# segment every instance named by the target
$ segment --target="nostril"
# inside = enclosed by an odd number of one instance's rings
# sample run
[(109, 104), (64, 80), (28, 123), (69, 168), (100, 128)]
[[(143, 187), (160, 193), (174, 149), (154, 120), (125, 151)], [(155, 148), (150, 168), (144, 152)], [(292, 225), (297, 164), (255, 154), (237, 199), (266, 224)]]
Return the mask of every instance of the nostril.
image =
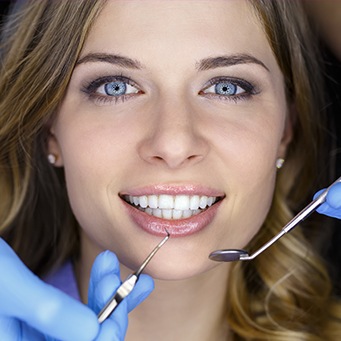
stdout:
[(181, 127), (172, 125), (167, 127), (160, 127), (154, 131), (154, 133), (146, 139), (141, 141), (138, 147), (138, 152), (141, 158), (149, 163), (174, 169), (188, 165), (192, 165), (196, 162), (200, 162), (207, 154), (209, 149), (209, 145), (205, 139), (200, 134), (195, 132), (193, 127), (185, 126)]

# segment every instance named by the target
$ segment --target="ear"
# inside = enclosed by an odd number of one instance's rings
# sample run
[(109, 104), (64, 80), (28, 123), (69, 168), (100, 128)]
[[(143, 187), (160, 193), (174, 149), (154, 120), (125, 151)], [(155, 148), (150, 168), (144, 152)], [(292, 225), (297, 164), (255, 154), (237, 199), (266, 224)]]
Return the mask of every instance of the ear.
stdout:
[(55, 158), (55, 163), (54, 161), (53, 166), (58, 167), (62, 167), (64, 166), (62, 154), (61, 149), (59, 145), (59, 143), (55, 135), (50, 130), (48, 135), (47, 142), (47, 151), (48, 155), (52, 154)]
[(293, 138), (294, 124), (295, 126), (296, 116), (296, 108), (294, 104), (291, 104), (289, 108), (288, 112), (286, 116), (285, 124), (278, 152), (278, 157), (281, 158), (285, 159), (287, 150), (288, 147)]

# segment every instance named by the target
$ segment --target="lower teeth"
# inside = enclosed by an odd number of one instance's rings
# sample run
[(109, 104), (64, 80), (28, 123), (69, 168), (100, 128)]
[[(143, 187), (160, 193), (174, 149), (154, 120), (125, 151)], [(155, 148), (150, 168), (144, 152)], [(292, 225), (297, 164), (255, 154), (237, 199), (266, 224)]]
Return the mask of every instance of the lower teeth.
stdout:
[(152, 209), (148, 207), (149, 208), (141, 208), (140, 206), (136, 207), (143, 212), (156, 217), (171, 220), (176, 220), (189, 218), (202, 212), (203, 211), (202, 209), (194, 210), (184, 210), (164, 209)]

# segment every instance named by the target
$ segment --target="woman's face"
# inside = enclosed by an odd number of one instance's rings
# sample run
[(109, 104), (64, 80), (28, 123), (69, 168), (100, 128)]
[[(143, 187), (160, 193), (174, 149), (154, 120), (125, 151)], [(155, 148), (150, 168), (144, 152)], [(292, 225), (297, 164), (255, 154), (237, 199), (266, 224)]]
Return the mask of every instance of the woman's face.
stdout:
[(276, 174), (275, 159), (284, 156), (290, 133), (283, 78), (259, 21), (246, 1), (148, 1), (109, 1), (91, 29), (73, 73), (67, 92), (51, 130), (53, 135), (49, 142), (50, 151), (58, 154), (57, 166), (64, 166), (69, 197), (74, 213), (82, 228), (82, 240), (85, 253), (94, 254), (104, 249), (113, 250), (125, 266), (135, 269), (168, 230), (172, 237), (148, 267), (149, 273), (158, 278), (181, 279), (205, 272), (219, 264), (208, 260), (210, 251), (222, 248), (243, 248), (258, 231), (266, 216), (272, 199)]

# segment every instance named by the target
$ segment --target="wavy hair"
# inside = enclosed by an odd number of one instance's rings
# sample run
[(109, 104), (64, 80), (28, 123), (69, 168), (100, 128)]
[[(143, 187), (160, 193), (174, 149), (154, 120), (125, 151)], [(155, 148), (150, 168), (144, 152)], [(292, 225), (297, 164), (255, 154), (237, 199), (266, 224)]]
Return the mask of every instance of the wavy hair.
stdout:
[(67, 258), (76, 255), (79, 248), (78, 227), (68, 202), (63, 172), (50, 166), (46, 159), (46, 144), (49, 124), (55, 115), (64, 95), (89, 29), (104, 5), (104, 1), (87, 1), (79, 0), (65, 1), (29, 0), (20, 3), (14, 9), (3, 29), (1, 45), (0, 96), (0, 184), (1, 191), (0, 210), (0, 234), (5, 237), (31, 270), (40, 275), (50, 270), (53, 266), (57, 266)]
[[(0, 60), (0, 184), (1, 191), (0, 210), (0, 235), (6, 239), (29, 267), (38, 275), (42, 275), (71, 257), (77, 257), (79, 250), (78, 226), (70, 208), (67, 196), (63, 171), (50, 166), (46, 159), (46, 143), (49, 125), (53, 119), (63, 98), (74, 68), (90, 28), (106, 1), (78, 0), (66, 1), (28, 0), (13, 11), (3, 29)], [(341, 310), (338, 302), (333, 301), (331, 283), (325, 266), (312, 245), (312, 238), (302, 229), (298, 228), (250, 263), (235, 263), (231, 269), (230, 283), (227, 295), (229, 308), (228, 320), (234, 340), (311, 341), (337, 340), (341, 334)], [(273, 202), (267, 218), (259, 232), (247, 247), (252, 250), (266, 241), (279, 231), (311, 194), (311, 188), (317, 188), (318, 160), (321, 164), (321, 146), (325, 145), (322, 137), (325, 133), (321, 97), (322, 92), (318, 61), (312, 37), (299, 1), (290, 0), (248, 0), (262, 23), (270, 45), (284, 76), (287, 96), (294, 124), (294, 136), (289, 148), (285, 165), (278, 175)]]
[[(298, 228), (281, 239), (266, 252), (260, 255), (252, 262), (234, 264), (231, 270), (228, 295), (229, 307), (228, 322), (234, 334), (234, 340), (311, 341), (335, 341), (341, 338), (341, 305), (333, 296), (332, 287), (326, 266), (314, 247), (313, 232), (315, 226), (306, 224), (305, 229)], [(286, 156), (285, 164), (278, 174), (272, 205), (268, 215), (260, 231), (247, 247), (251, 249), (256, 249), (272, 238), (293, 217), (293, 213), (312, 195), (311, 188), (318, 188), (317, 174), (323, 173), (326, 139), (326, 122), (323, 109), (323, 89), (316, 40), (313, 36), (299, 1), (248, 0), (262, 23), (270, 45), (284, 76), (287, 98), (294, 124), (294, 136)]]

